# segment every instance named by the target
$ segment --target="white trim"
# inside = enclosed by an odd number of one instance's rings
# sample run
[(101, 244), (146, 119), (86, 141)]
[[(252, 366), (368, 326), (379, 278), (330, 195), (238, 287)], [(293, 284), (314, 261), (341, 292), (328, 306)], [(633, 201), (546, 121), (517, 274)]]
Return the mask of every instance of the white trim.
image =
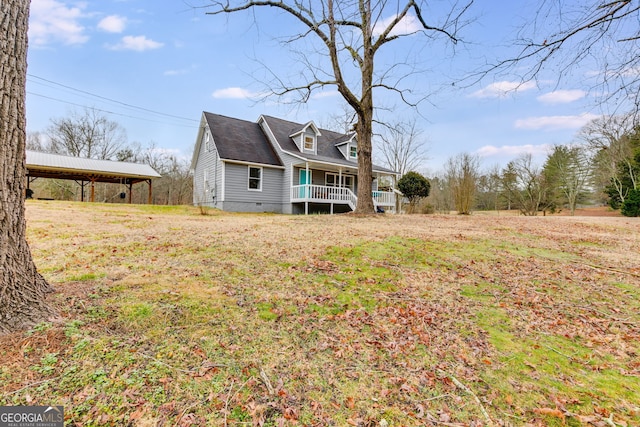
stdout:
[[(309, 151), (316, 152), (316, 143), (317, 139), (313, 136), (307, 135), (307, 133), (303, 134), (303, 150)], [(310, 142), (311, 148), (308, 148), (307, 145), (308, 142)]]
[(309, 127), (311, 126), (313, 131), (317, 137), (322, 135), (319, 128), (317, 127), (313, 121), (309, 121), (299, 130), (288, 136), (292, 138), (300, 134), (304, 134)]
[(271, 141), (274, 145), (278, 147), (278, 148), (281, 153), (285, 153), (301, 160), (307, 161), (307, 159), (298, 153), (293, 153), (289, 151), (282, 149), (282, 148), (275, 136), (271, 130), (266, 120), (264, 115), (261, 115), (258, 122), (263, 130), (264, 131), (268, 132), (268, 136)]
[[(255, 166), (249, 165), (247, 167), (247, 175), (248, 179), (247, 184), (247, 190), (250, 191), (255, 191), (260, 192), (262, 191), (263, 177), (264, 176), (263, 171), (263, 167), (259, 166)], [(259, 178), (252, 177), (251, 174), (251, 170), (253, 169), (257, 169), (261, 172)], [(257, 188), (251, 188), (250, 184), (252, 179), (254, 180), (259, 179), (258, 184), (259, 182), (259, 187)]]
[[(329, 187), (333, 187), (348, 188), (354, 192), (357, 175), (347, 174), (342, 174), (342, 169), (338, 173), (327, 171), (325, 171), (325, 186)], [(327, 176), (330, 175), (334, 177), (334, 185), (329, 185), (327, 181)], [(347, 185), (347, 179), (351, 179), (351, 186)]]
[(226, 201), (225, 200), (226, 179), (226, 167), (225, 162), (221, 161), (221, 185), (220, 196), (219, 200), (222, 202)]
[[(355, 169), (357, 173), (358, 165), (356, 161), (350, 164), (334, 163), (329, 162), (321, 160), (307, 158), (299, 156), (295, 156), (292, 152), (282, 150), (285, 153), (297, 157), (301, 160), (315, 164), (327, 165), (334, 166), (340, 168), (346, 168)], [(396, 172), (391, 172), (377, 169), (374, 167), (371, 172), (376, 172), (382, 174), (390, 175), (394, 175), (398, 176), (400, 174)]]
[(195, 144), (190, 166), (190, 170), (195, 171), (195, 167), (200, 154), (201, 146), (202, 146), (203, 132), (202, 134), (205, 124), (205, 117), (203, 111), (201, 118), (200, 124), (198, 129), (198, 133), (196, 137), (196, 142)]
[(260, 167), (279, 169), (285, 170), (285, 166), (266, 164), (236, 160), (223, 159), (221, 158), (221, 162), (225, 163), (229, 163), (241, 165)]
[(208, 128), (209, 127), (205, 128), (203, 137), (205, 146), (205, 152), (209, 153), (210, 152), (212, 151), (211, 147), (212, 137), (208, 129)]

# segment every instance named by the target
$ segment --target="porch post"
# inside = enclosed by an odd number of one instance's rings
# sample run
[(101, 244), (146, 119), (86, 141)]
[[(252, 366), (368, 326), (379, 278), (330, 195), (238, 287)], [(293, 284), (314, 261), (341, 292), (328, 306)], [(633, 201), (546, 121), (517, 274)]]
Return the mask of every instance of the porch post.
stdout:
[(133, 184), (132, 181), (129, 181), (129, 186), (128, 203), (131, 204), (132, 202), (132, 188)]
[(152, 204), (152, 181), (150, 178), (148, 181), (147, 179), (148, 187), (148, 197), (147, 204)]
[(307, 161), (305, 164), (306, 169), (305, 184), (305, 195), (307, 199), (310, 197), (310, 187), (307, 185), (311, 184), (311, 181), (309, 173), (309, 164)]
[(305, 215), (308, 215), (308, 200), (310, 196), (310, 189), (309, 185), (311, 181), (309, 173), (309, 163), (305, 162), (306, 173), (305, 180)]

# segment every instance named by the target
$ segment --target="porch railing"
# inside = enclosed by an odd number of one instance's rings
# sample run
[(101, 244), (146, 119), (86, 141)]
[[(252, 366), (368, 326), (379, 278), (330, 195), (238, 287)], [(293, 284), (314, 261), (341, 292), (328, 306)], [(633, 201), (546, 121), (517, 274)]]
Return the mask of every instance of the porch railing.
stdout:
[(373, 196), (374, 204), (381, 206), (395, 206), (395, 194), (392, 192), (377, 191), (373, 191)]
[[(301, 202), (330, 203), (337, 203), (348, 204), (354, 210), (357, 203), (357, 197), (349, 188), (343, 187), (335, 187), (307, 184), (295, 185), (291, 187), (291, 199), (292, 203)], [(374, 204), (377, 206), (391, 207), (395, 206), (395, 194), (391, 192), (375, 191), (372, 193)]]

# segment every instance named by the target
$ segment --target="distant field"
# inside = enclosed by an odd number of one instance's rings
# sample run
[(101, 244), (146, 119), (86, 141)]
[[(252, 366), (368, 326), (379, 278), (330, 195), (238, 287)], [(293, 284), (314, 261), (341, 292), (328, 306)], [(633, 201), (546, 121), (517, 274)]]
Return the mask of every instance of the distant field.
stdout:
[(61, 316), (30, 331), (0, 338), (0, 405), (64, 405), (68, 425), (197, 426), (640, 426), (640, 219), (608, 216), (522, 216), (480, 214), (464, 217), (454, 215), (300, 216), (229, 214), (211, 210), (207, 216), (190, 207), (133, 206), (45, 201), (27, 201), (28, 240), (40, 271), (58, 291), (50, 297)]

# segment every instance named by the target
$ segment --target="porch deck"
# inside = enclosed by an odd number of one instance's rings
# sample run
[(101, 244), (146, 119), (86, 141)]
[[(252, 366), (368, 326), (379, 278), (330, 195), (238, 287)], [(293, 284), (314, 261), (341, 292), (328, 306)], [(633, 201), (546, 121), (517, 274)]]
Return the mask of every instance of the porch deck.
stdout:
[[(348, 187), (337, 187), (307, 184), (302, 185), (295, 185), (291, 187), (291, 203), (297, 203), (302, 202), (336, 204), (347, 204), (354, 211), (357, 203), (357, 197)], [(395, 206), (395, 196), (394, 192), (372, 191), (374, 206), (392, 210)]]

